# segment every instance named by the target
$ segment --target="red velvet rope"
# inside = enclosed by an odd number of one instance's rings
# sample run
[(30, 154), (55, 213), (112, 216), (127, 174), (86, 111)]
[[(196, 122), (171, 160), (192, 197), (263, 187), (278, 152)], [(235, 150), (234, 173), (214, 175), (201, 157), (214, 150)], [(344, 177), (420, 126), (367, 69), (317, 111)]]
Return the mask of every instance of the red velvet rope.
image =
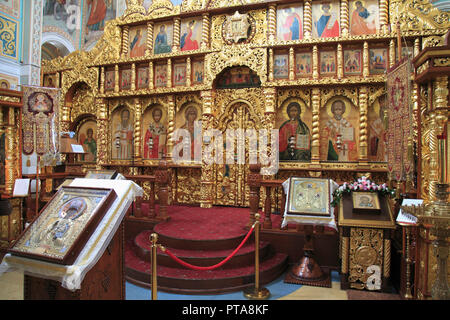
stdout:
[(201, 266), (196, 266), (183, 261), (170, 252), (170, 250), (166, 248), (166, 250), (165, 250), (169, 256), (177, 262), (186, 267), (191, 269), (198, 270), (212, 270), (217, 268), (223, 265), (224, 264), (234, 256), (245, 243), (247, 241), (251, 234), (254, 228), (254, 226), (252, 226), (248, 233), (239, 246), (227, 257), (224, 260), (217, 264), (212, 266), (207, 267)]

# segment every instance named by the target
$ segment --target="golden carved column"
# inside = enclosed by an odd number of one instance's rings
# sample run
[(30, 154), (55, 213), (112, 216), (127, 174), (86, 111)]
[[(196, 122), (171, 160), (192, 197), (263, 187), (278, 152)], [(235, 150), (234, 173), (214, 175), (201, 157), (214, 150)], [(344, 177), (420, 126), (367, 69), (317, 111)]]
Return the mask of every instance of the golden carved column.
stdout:
[(318, 73), (319, 67), (318, 47), (319, 46), (315, 45), (313, 47), (313, 53), (312, 57), (313, 63), (313, 78), (314, 80), (318, 80), (319, 78), (319, 71)]
[(274, 80), (274, 57), (273, 50), (271, 47), (269, 50), (269, 72), (268, 79), (270, 82)]
[[(384, 241), (383, 267), (383, 278), (385, 279), (389, 279), (390, 277), (391, 257), (391, 241), (389, 238), (385, 238)], [(382, 282), (385, 283), (385, 281)]]
[(169, 95), (168, 98), (168, 109), (167, 114), (168, 118), (167, 139), (167, 157), (171, 159), (172, 157), (172, 153), (174, 145), (173, 136), (175, 128), (175, 98), (173, 95)]
[(108, 126), (109, 122), (108, 115), (108, 108), (105, 99), (96, 99), (95, 101), (97, 108), (97, 115), (96, 113), (97, 119), (97, 162), (98, 166), (107, 164), (108, 160)]
[(55, 85), (58, 89), (59, 88), (61, 87), (60, 78), (61, 75), (60, 72), (57, 72), (56, 75), (56, 80)]
[[(441, 76), (437, 77), (434, 83), (434, 90), (433, 94), (434, 98), (434, 107), (436, 114), (437, 134), (446, 136), (448, 132), (445, 132), (446, 127), (445, 126), (448, 122), (448, 112), (447, 105), (449, 92), (448, 87), (448, 76)], [(437, 160), (439, 164), (439, 170), (438, 175), (439, 183), (448, 183), (447, 178), (447, 168), (448, 161), (446, 158), (446, 139), (439, 139), (438, 143), (442, 143), (439, 149), (439, 145), (437, 150), (441, 149), (441, 152), (438, 152), (438, 156)]]
[(427, 191), (427, 196), (423, 195), (424, 199), (426, 196), (430, 202), (437, 200), (436, 195), (437, 185), (439, 177), (439, 151), (437, 135), (438, 133), (438, 125), (436, 119), (436, 113), (431, 112), (428, 117), (429, 121), (428, 132), (425, 132), (423, 137), (427, 139), (422, 143), (426, 143), (429, 148), (429, 171), (428, 175), (429, 187)]
[(337, 47), (337, 75), (338, 79), (342, 79), (343, 77), (343, 49), (341, 44), (339, 43)]
[(151, 60), (149, 63), (149, 89), (153, 90), (154, 88), (154, 74), (153, 63)]
[(294, 69), (295, 65), (294, 56), (294, 49), (292, 46), (289, 50), (289, 80), (291, 81), (295, 80), (295, 74)]
[(104, 88), (105, 80), (105, 68), (103, 67), (101, 67), (100, 78), (100, 94), (104, 94), (105, 90), (104, 91), (105, 86)]
[(369, 77), (369, 46), (367, 41), (365, 41), (363, 47), (363, 77), (365, 78)]
[(128, 54), (129, 33), (129, 26), (125, 26), (123, 27), (122, 44), (122, 51), (121, 58), (125, 58)]
[(209, 40), (210, 32), (210, 17), (208, 13), (204, 13), (202, 17), (202, 37), (201, 48), (204, 49), (209, 47), (209, 46), (210, 38)]
[(152, 54), (153, 52), (153, 32), (154, 26), (153, 22), (148, 22), (147, 25), (147, 35), (146, 48), (145, 55), (148, 56)]
[(389, 1), (387, 0), (380, 0), (379, 5), (379, 13), (380, 29), (382, 34), (388, 34), (389, 32)]
[(191, 58), (189, 57), (187, 57), (186, 62), (186, 86), (189, 87), (191, 86)]
[(16, 163), (16, 157), (19, 155), (16, 151), (16, 142), (19, 136), (19, 135), (16, 129), (17, 125), (15, 122), (15, 111), (13, 107), (9, 107), (7, 113), (7, 123), (5, 135), (5, 149), (6, 153), (5, 166), (5, 192), (12, 195), (15, 178), (17, 178), (16, 170), (18, 161)]
[(318, 164), (320, 159), (320, 128), (319, 124), (320, 118), (320, 88), (313, 88), (312, 91), (312, 131), (311, 154), (311, 162)]
[(389, 67), (391, 68), (395, 65), (396, 61), (396, 47), (395, 40), (391, 39), (389, 47)]
[(134, 128), (134, 156), (135, 160), (141, 160), (142, 157), (141, 152), (141, 129), (142, 125), (141, 121), (142, 117), (142, 106), (141, 102), (139, 98), (135, 98), (134, 101), (134, 115), (135, 119)]
[[(214, 175), (214, 164), (210, 164), (204, 161), (203, 156), (201, 162), (202, 164), (200, 200), (200, 206), (203, 208), (211, 208), (213, 204)], [(202, 91), (201, 94), (203, 108), (202, 113), (202, 131), (205, 132), (213, 126), (212, 104), (213, 102), (212, 91)], [(202, 149), (205, 147), (202, 142)]]
[(421, 43), (420, 38), (416, 38), (414, 41), (414, 43), (413, 56), (415, 57), (420, 53), (421, 49)]
[(167, 62), (167, 87), (170, 88), (172, 87), (172, 59), (169, 58)]
[(359, 129), (360, 133), (359, 140), (359, 160), (363, 162), (368, 162), (368, 132), (367, 128), (368, 124), (368, 119), (367, 115), (368, 111), (368, 89), (365, 85), (359, 89), (359, 99), (360, 121), (360, 125)]
[(132, 91), (136, 90), (136, 67), (135, 63), (132, 64), (131, 73), (132, 71), (131, 76), (131, 89)]
[(271, 4), (269, 5), (268, 16), (268, 41), (271, 42), (275, 41), (276, 37), (276, 4)]
[[(272, 87), (268, 87), (263, 89), (263, 94), (265, 97), (265, 109), (264, 116), (265, 114), (264, 124), (263, 128), (267, 130), (268, 137), (267, 141), (268, 145), (266, 146), (267, 150), (266, 156), (270, 157), (272, 153), (271, 129), (274, 129), (276, 117), (275, 118), (276, 94), (276, 88)], [(267, 168), (275, 164), (269, 163), (269, 159), (261, 159), (262, 154), (260, 154), (260, 160), (263, 168)]]
[(116, 63), (115, 68), (115, 81), (114, 92), (117, 93), (119, 92), (119, 67)]
[(304, 3), (304, 23), (304, 39), (311, 39), (312, 35), (312, 1), (310, 0), (305, 0)]
[[(350, 235), (349, 228), (343, 228), (343, 231), (341, 241), (341, 272), (342, 277), (344, 277), (346, 282), (348, 281), (349, 269), (349, 265), (350, 253), (349, 255), (350, 247)], [(343, 289), (342, 286), (342, 279), (341, 282), (341, 289)]]
[(174, 19), (173, 39), (172, 53), (173, 52), (178, 52), (180, 49), (180, 35), (181, 21), (178, 17)]
[(348, 0), (341, 0), (340, 5), (341, 3), (340, 10), (340, 20), (341, 36), (345, 37), (349, 35), (349, 4)]

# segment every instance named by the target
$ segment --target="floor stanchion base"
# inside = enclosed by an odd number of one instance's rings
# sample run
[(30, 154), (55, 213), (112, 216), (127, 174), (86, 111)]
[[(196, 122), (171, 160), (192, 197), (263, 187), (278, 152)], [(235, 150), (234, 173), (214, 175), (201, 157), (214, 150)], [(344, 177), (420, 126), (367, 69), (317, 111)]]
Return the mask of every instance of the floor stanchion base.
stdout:
[(259, 288), (258, 290), (254, 287), (250, 287), (246, 289), (244, 289), (243, 294), (247, 299), (258, 300), (264, 300), (269, 298), (270, 296), (270, 292), (268, 289), (264, 288)]

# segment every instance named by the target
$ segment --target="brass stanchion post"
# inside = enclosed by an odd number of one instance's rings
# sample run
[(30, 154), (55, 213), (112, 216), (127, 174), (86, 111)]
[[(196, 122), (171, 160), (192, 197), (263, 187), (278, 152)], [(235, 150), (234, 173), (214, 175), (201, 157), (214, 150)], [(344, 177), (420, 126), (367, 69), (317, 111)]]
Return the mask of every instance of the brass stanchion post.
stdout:
[(152, 273), (151, 292), (151, 299), (153, 300), (157, 300), (157, 263), (156, 259), (157, 255), (157, 244), (158, 236), (155, 232), (151, 234), (151, 238), (152, 246), (151, 244), (152, 254), (151, 262), (152, 266)]
[(259, 259), (260, 261), (259, 252), (259, 239), (260, 223), (259, 218), (260, 220), (260, 214), (256, 212), (255, 217), (255, 287), (250, 287), (244, 290), (244, 296), (249, 299), (261, 300), (269, 298), (271, 292), (266, 288), (260, 288), (259, 280)]

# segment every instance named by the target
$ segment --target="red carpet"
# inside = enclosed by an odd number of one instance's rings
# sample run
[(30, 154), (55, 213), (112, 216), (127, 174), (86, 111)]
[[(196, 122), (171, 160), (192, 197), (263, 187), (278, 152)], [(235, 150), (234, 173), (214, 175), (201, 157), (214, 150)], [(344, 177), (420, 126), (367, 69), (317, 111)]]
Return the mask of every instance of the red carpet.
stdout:
[(154, 227), (154, 232), (170, 237), (181, 239), (196, 240), (213, 240), (234, 238), (248, 233), (244, 228), (249, 221), (249, 210), (244, 208), (224, 207), (202, 208), (198, 207), (170, 206), (168, 209), (168, 214), (171, 218), (169, 221), (160, 223)]
[[(170, 220), (158, 223), (153, 230), (143, 230), (132, 239), (127, 240), (125, 251), (126, 276), (128, 281), (146, 287), (150, 286), (151, 270), (151, 244), (149, 240), (151, 233), (158, 233), (158, 242), (183, 262), (196, 266), (208, 267), (217, 265), (230, 255), (242, 242), (250, 230), (246, 227), (249, 221), (249, 208), (215, 207), (210, 209), (182, 206), (169, 206), (168, 213)], [(254, 231), (251, 236), (232, 258), (220, 267), (210, 270), (195, 270), (182, 265), (167, 254), (158, 249), (157, 262), (158, 287), (161, 291), (189, 294), (207, 294), (237, 291), (254, 284), (255, 275), (254, 256), (255, 252)], [(283, 273), (287, 265), (287, 255), (275, 252), (268, 242), (260, 241), (260, 282), (264, 284), (272, 281)]]

